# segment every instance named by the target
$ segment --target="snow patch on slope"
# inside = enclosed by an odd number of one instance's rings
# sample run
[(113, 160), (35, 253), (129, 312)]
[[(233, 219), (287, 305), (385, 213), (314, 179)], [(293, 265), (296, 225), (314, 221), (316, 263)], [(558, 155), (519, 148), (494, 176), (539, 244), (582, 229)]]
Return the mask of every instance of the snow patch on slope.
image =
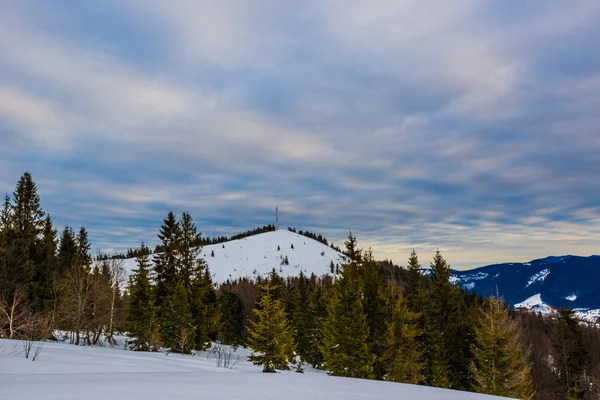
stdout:
[(526, 288), (528, 287), (534, 283), (539, 282), (543, 282), (547, 277), (550, 273), (550, 269), (545, 269), (531, 276), (528, 281), (525, 287)]
[(574, 292), (573, 294), (566, 296), (565, 299), (571, 301), (575, 301), (578, 297)]

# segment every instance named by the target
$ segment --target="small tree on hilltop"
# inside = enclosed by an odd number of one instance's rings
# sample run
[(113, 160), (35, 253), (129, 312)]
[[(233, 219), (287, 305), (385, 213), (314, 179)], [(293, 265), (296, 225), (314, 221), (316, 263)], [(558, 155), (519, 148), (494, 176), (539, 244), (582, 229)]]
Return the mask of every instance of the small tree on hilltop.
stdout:
[(248, 330), (248, 345), (253, 351), (249, 358), (254, 365), (263, 365), (263, 372), (275, 372), (276, 368), (280, 369), (287, 368), (287, 363), (291, 354), (293, 354), (295, 347), (292, 335), (292, 331), (288, 322), (283, 305), (280, 300), (274, 299), (273, 292), (276, 288), (269, 279), (265, 284), (261, 286), (263, 294), (257, 304), (257, 307), (253, 310), (256, 316), (256, 321), (251, 321)]

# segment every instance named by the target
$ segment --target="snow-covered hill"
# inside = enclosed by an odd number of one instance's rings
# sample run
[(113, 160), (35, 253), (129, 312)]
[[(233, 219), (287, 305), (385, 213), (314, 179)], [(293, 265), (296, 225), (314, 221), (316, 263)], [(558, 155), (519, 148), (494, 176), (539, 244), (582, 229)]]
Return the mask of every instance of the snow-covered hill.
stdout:
[(206, 353), (193, 356), (185, 356), (172, 354), (136, 352), (108, 347), (82, 347), (60, 343), (45, 343), (42, 352), (37, 360), (25, 359), (22, 351), (22, 342), (0, 338), (0, 398), (15, 400), (95, 400), (118, 399), (136, 400), (181, 399), (233, 399), (237, 400), (254, 399), (270, 400), (346, 399), (476, 400), (497, 399), (501, 398), (470, 393), (419, 386), (367, 380), (332, 377), (323, 372), (308, 368), (304, 374), (289, 371), (272, 374), (261, 373), (261, 368), (253, 365), (246, 360), (248, 350), (240, 348), (233, 358), (241, 357), (234, 369), (218, 368), (214, 358), (208, 358)]
[[(330, 247), (312, 239), (287, 230), (277, 230), (219, 244), (209, 245), (202, 247), (202, 257), (207, 261), (214, 283), (222, 283), (229, 279), (235, 279), (243, 277), (255, 278), (259, 275), (265, 276), (274, 268), (282, 276), (298, 276), (301, 270), (306, 276), (314, 273), (318, 276), (330, 273), (331, 264), (340, 265), (344, 263), (345, 256)], [(135, 259), (129, 259), (124, 261), (126, 270), (130, 271), (135, 268)]]

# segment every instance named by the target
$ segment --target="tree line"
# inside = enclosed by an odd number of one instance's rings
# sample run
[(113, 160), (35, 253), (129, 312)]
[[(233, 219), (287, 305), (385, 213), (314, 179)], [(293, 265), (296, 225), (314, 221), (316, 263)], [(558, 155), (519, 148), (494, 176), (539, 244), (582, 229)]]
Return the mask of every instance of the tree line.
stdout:
[(44, 340), (65, 333), (74, 344), (95, 344), (124, 332), (131, 350), (188, 353), (209, 348), (214, 341), (235, 346), (248, 346), (253, 350), (250, 360), (268, 372), (291, 367), (301, 372), (306, 364), (325, 370), (331, 375), (419, 384), (521, 398), (556, 399), (600, 399), (600, 333), (596, 326), (582, 324), (570, 310), (560, 310), (551, 318), (511, 310), (496, 296), (484, 299), (450, 284), (451, 268), (438, 250), (432, 259), (430, 276), (423, 276), (417, 253), (413, 251), (405, 268), (375, 260), (370, 250), (360, 249), (356, 237), (350, 234), (344, 244), (348, 262), (328, 276), (279, 277), (274, 269), (268, 277), (247, 278), (215, 284), (205, 261), (200, 257), (202, 237), (189, 213), (167, 214), (158, 233), (162, 252), (153, 255), (143, 243), (137, 254), (135, 271), (127, 278), (121, 260), (103, 256), (92, 259), (87, 229), (65, 227), (59, 236), (49, 215), (42, 210), (36, 187), (29, 173), (22, 175), (12, 196), (6, 195), (0, 215), (0, 336)]

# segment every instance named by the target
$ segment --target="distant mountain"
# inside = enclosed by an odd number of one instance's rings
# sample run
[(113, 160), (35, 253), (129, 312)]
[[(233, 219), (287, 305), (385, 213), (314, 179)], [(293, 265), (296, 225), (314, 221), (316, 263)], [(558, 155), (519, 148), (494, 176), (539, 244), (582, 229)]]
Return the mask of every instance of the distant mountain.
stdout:
[(568, 255), (559, 257), (553, 256), (524, 263), (512, 263), (491, 265), (466, 271), (453, 271), (452, 283), (483, 296), (488, 296), (498, 289), (499, 295), (503, 297), (506, 302), (516, 308), (525, 308), (535, 310), (542, 313), (551, 313), (553, 309), (561, 307), (575, 309), (583, 319), (596, 321), (600, 313), (600, 256), (581, 257)]
[[(301, 270), (307, 277), (313, 273), (319, 276), (331, 273), (331, 265), (336, 266), (342, 265), (346, 258), (343, 254), (316, 240), (287, 230), (277, 230), (226, 242), (202, 247), (202, 257), (206, 260), (214, 282), (218, 284), (231, 280), (247, 277), (253, 279), (259, 276), (266, 276), (274, 268), (278, 274), (285, 277), (299, 275)], [(134, 258), (124, 260), (126, 270), (130, 271), (136, 268)]]

